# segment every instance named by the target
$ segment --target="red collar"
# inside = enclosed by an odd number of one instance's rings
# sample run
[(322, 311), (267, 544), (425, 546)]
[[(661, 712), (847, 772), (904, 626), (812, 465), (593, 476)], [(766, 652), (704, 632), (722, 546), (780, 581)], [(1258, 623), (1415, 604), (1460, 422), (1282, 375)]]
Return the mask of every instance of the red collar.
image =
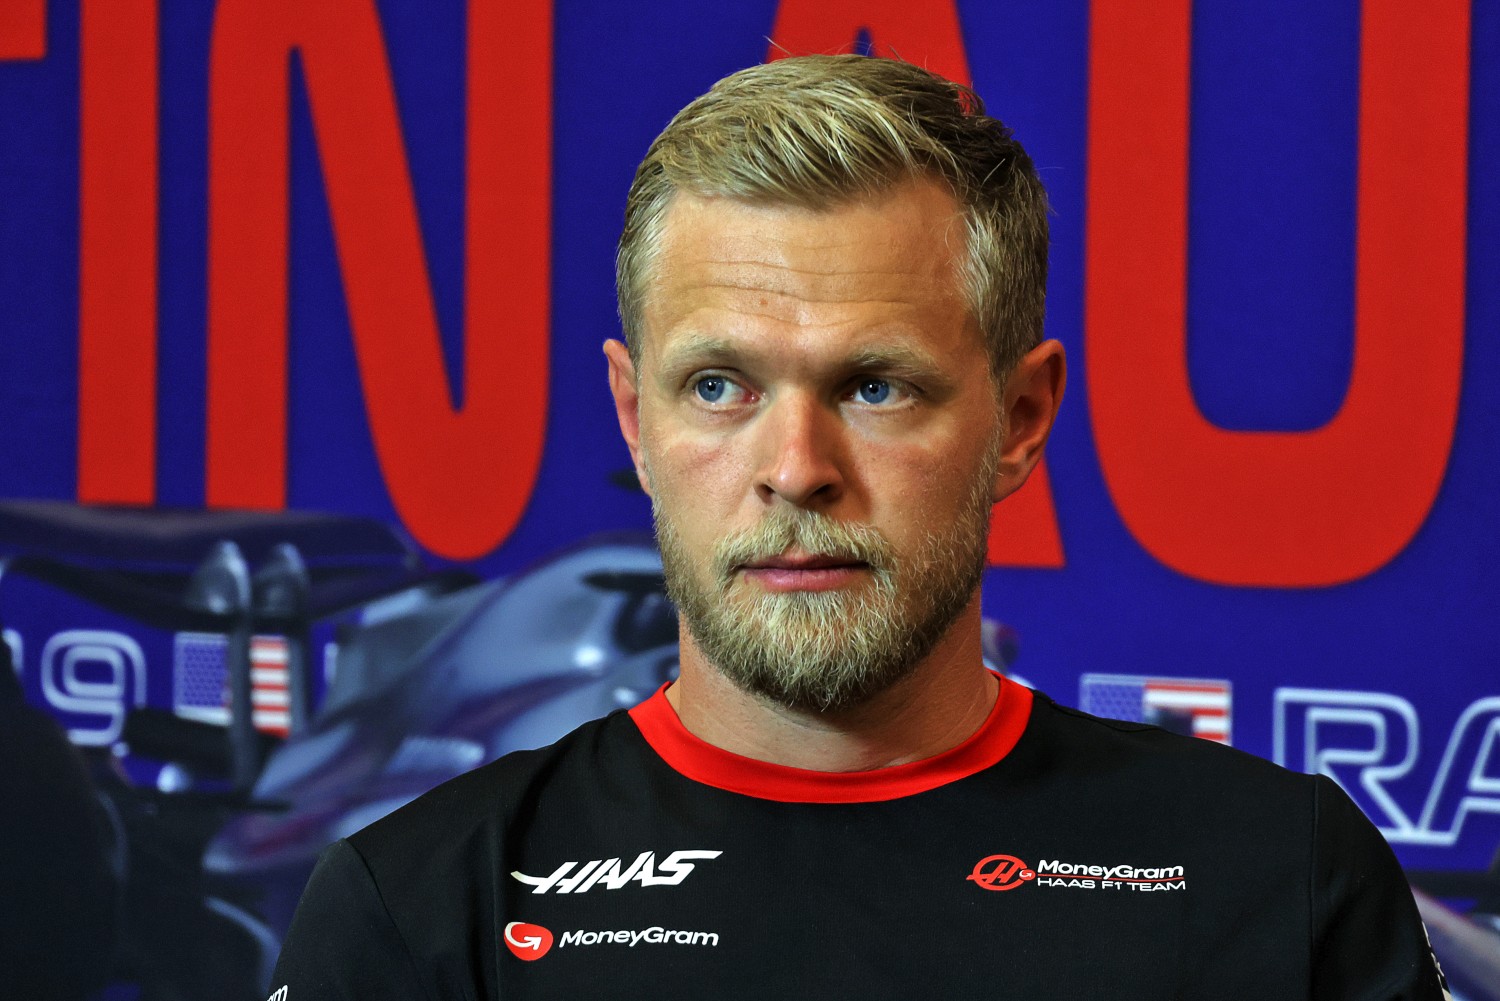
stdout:
[(710, 744), (689, 732), (665, 697), (666, 686), (628, 712), (649, 745), (670, 767), (689, 779), (734, 793), (783, 802), (849, 803), (883, 801), (908, 796), (942, 786), (992, 766), (1005, 757), (1017, 742), (1030, 715), (1032, 690), (1001, 676), (999, 694), (988, 716), (976, 732), (960, 744), (928, 759), (861, 772), (825, 772), (779, 765), (735, 754)]

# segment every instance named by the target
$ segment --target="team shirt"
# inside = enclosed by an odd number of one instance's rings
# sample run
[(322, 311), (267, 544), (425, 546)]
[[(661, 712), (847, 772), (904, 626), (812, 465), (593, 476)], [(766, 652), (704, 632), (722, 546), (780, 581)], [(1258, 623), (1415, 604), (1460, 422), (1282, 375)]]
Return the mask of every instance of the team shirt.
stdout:
[(688, 733), (661, 691), (638, 707), (587, 724), (552, 746), (510, 755), (454, 780), (325, 851), (305, 891), (275, 973), (276, 1001), (817, 998), (1068, 999), (1441, 999), (1447, 996), (1402, 871), (1380, 834), (1329, 779), (1295, 774), (1240, 751), (1147, 726), (1091, 717), (1003, 678), (987, 721), (963, 744), (919, 762), (858, 773), (818, 773), (739, 757)]

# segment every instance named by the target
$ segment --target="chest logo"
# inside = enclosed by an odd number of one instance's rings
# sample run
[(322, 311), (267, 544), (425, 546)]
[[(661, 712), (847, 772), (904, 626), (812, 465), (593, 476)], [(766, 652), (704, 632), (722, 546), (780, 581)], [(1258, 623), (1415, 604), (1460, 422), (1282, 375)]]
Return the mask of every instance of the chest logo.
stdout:
[(678, 885), (696, 868), (694, 863), (715, 859), (723, 853), (718, 850), (683, 850), (673, 852), (658, 862), (655, 852), (642, 852), (632, 862), (626, 863), (620, 858), (585, 861), (567, 861), (547, 876), (529, 875), (519, 871), (510, 872), (513, 878), (532, 887), (532, 894), (544, 894), (555, 889), (559, 893), (584, 893), (598, 885), (613, 891), (634, 882), (645, 886)]
[(509, 922), (505, 927), (503, 935), (506, 945), (513, 954), (524, 961), (534, 961), (545, 955), (553, 945), (554, 937), (551, 931), (539, 925), (522, 922)]
[(982, 889), (994, 891), (1004, 891), (1011, 890), (1035, 878), (1036, 873), (1017, 857), (1009, 855), (991, 855), (980, 860), (966, 879), (972, 881)]
[(1065, 888), (1122, 892), (1186, 891), (1185, 869), (1182, 865), (1146, 867), (1124, 864), (1102, 865), (1041, 858), (1033, 869), (1016, 856), (997, 854), (981, 858), (966, 878), (984, 890), (1007, 891), (1029, 883), (1039, 887)]

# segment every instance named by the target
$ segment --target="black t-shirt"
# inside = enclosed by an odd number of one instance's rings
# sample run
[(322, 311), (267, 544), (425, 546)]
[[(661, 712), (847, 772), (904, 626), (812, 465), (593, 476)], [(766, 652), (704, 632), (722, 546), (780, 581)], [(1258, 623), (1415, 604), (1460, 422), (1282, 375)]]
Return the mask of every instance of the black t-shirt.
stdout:
[(1442, 999), (1445, 995), (1409, 890), (1388, 845), (1345, 795), (1328, 779), (1295, 774), (1242, 752), (1142, 725), (1097, 719), (1004, 680), (995, 708), (974, 737), (935, 758), (873, 772), (832, 774), (781, 767), (737, 756), (697, 740), (683, 727), (661, 691), (636, 709), (587, 724), (551, 747), (511, 755), (459, 778), (326, 851), (304, 894), (274, 977), (286, 1001), (492, 999), (982, 998), (1053, 999)]

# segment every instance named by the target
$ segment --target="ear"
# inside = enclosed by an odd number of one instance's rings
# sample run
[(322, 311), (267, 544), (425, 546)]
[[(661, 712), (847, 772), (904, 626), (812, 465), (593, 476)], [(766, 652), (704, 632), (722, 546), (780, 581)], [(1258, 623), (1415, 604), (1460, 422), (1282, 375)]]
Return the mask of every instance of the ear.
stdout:
[(615, 405), (620, 430), (629, 450), (641, 487), (650, 496), (651, 488), (640, 446), (639, 387), (634, 365), (626, 346), (618, 340), (611, 339), (604, 342), (603, 349), (608, 361), (608, 378)]
[(1046, 340), (1033, 349), (1016, 364), (1002, 389), (1002, 402), (1004, 418), (1004, 438), (993, 491), (993, 500), (997, 502), (1020, 488), (1039, 461), (1056, 417), (1066, 383), (1066, 364), (1063, 346), (1057, 340)]

